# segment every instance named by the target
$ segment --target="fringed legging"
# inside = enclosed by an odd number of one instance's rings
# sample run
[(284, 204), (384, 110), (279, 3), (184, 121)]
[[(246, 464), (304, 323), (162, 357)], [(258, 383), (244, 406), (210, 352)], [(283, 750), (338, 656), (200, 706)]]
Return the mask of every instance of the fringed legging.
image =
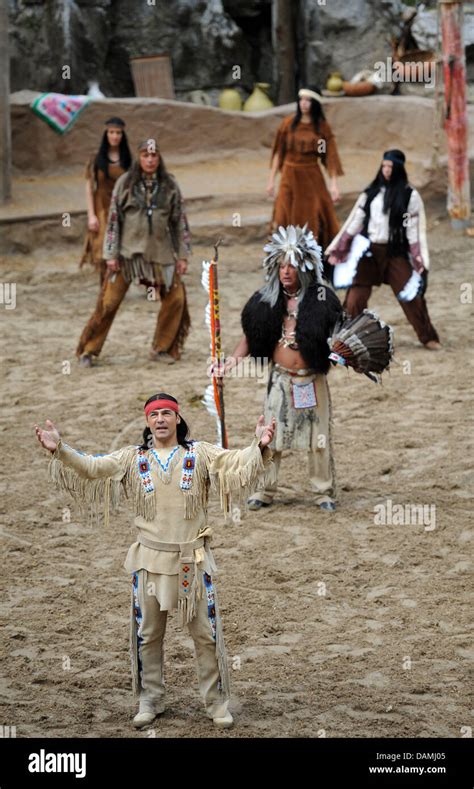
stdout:
[[(157, 322), (152, 345), (153, 350), (170, 354), (174, 359), (179, 359), (190, 327), (190, 319), (187, 303), (185, 286), (176, 271), (169, 292), (162, 285), (158, 290), (161, 302), (161, 307), (157, 318)], [(120, 270), (116, 275), (113, 282), (108, 274), (102, 285), (94, 312), (83, 331), (76, 352), (78, 357), (86, 354), (96, 356), (100, 354), (116, 314), (128, 290), (130, 283), (125, 280)]]
[[(163, 646), (168, 610), (162, 610), (156, 590), (160, 587), (159, 576), (143, 569), (133, 574), (132, 623), (131, 640), (132, 670), (134, 689), (140, 700), (140, 711), (163, 712), (165, 701), (165, 688), (163, 680)], [(203, 594), (196, 602), (196, 613), (187, 626), (194, 643), (200, 692), (207, 712), (212, 717), (222, 717), (226, 714), (229, 698), (229, 677), (214, 578), (203, 572)], [(175, 579), (178, 586), (178, 576), (169, 576), (170, 581)]]

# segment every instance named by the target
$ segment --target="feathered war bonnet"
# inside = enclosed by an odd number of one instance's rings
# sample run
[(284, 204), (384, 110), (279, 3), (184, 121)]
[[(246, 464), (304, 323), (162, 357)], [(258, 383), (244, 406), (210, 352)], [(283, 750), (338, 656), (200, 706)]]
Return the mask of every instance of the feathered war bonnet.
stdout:
[(282, 261), (289, 263), (297, 269), (301, 290), (301, 301), (304, 297), (307, 288), (316, 283), (323, 284), (322, 248), (315, 239), (312, 231), (307, 231), (307, 223), (303, 227), (290, 225), (285, 228), (280, 226), (277, 232), (272, 234), (272, 239), (264, 247), (264, 251), (268, 253), (263, 262), (266, 283), (260, 290), (262, 301), (268, 302), (273, 308), (276, 304), (280, 291), (279, 269)]

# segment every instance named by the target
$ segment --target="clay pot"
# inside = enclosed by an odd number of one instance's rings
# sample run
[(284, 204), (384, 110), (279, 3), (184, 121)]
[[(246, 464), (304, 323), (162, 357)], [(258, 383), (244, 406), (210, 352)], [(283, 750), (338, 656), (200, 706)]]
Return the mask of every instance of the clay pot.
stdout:
[(238, 111), (242, 111), (242, 99), (240, 94), (238, 90), (234, 88), (225, 88), (219, 95), (218, 102), (218, 106), (222, 109), (227, 110)]
[(344, 92), (346, 96), (364, 96), (372, 94), (376, 89), (374, 84), (370, 82), (366, 81), (362, 81), (354, 83), (344, 81), (343, 86)]
[(329, 76), (326, 86), (327, 90), (332, 91), (330, 92), (336, 93), (342, 90), (343, 86), (343, 81), (340, 72), (334, 72)]
[(253, 92), (252, 93), (245, 102), (243, 106), (243, 110), (249, 112), (253, 112), (266, 110), (274, 106), (270, 98), (268, 97), (267, 92), (270, 87), (269, 83), (255, 83)]

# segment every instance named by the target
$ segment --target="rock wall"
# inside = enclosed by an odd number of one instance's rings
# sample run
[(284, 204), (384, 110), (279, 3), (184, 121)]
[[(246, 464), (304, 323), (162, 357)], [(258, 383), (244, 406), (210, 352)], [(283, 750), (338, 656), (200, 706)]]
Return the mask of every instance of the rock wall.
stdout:
[[(237, 64), (241, 70), (241, 87), (248, 92), (255, 81), (273, 82), (274, 63), (271, 42), (272, 0), (112, 0), (10, 0), (11, 72), (12, 92), (25, 89), (71, 93), (87, 92), (88, 81), (97, 80), (106, 96), (134, 96), (134, 91), (129, 62), (130, 56), (170, 52), (178, 99), (194, 89), (219, 89), (233, 83), (232, 68)], [(294, 0), (298, 47), (298, 60), (295, 77), (306, 83), (324, 84), (331, 70), (339, 70), (347, 77), (390, 53), (388, 39), (397, 28), (402, 6), (399, 0)], [(64, 79), (63, 66), (71, 67), (70, 79)]]
[[(232, 67), (239, 64), (242, 74), (241, 85), (250, 91), (255, 80), (271, 81), (270, 0), (238, 3), (234, 0), (115, 0), (10, 0), (11, 55), (12, 61), (12, 91), (27, 89), (43, 91), (50, 90), (71, 93), (87, 92), (88, 81), (97, 80), (106, 96), (134, 96), (134, 90), (129, 61), (130, 56), (170, 53), (177, 95), (196, 89), (220, 88), (233, 83)], [(63, 79), (63, 68), (67, 64), (71, 69), (70, 79)]]
[[(412, 29), (415, 36), (421, 48), (427, 49), (436, 47), (438, 28), (437, 9), (428, 9), (419, 12)], [(463, 32), (466, 55), (467, 77), (468, 82), (472, 82), (474, 78), (474, 10), (471, 3), (471, 9), (465, 8), (464, 13), (464, 25)]]
[(384, 60), (391, 54), (390, 37), (397, 32), (404, 4), (398, 0), (328, 0), (322, 3), (317, 0), (300, 0), (300, 11), (298, 23), (299, 59), (301, 65), (303, 82), (324, 87), (328, 73), (334, 70), (339, 71), (345, 79), (349, 79), (360, 70), (373, 67), (378, 60)]

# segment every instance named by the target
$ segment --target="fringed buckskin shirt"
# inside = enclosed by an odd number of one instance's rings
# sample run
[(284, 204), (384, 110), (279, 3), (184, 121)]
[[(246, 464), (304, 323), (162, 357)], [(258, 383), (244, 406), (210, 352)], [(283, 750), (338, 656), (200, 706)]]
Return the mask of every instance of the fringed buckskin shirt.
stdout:
[(149, 219), (147, 214), (146, 199), (142, 180), (133, 189), (129, 187), (130, 173), (126, 173), (117, 180), (113, 193), (103, 247), (103, 256), (105, 260), (120, 259), (121, 270), (126, 280), (130, 281), (135, 277), (142, 277), (151, 280), (163, 281), (170, 288), (176, 260), (188, 258), (190, 252), (190, 235), (182, 196), (176, 179), (169, 174), (170, 183), (165, 185), (158, 179), (157, 190), (154, 195), (151, 219), (151, 233)]
[[(110, 509), (116, 510), (122, 493), (131, 500), (136, 516), (134, 522), (140, 536), (155, 542), (188, 543), (202, 536), (209, 536), (212, 532), (207, 526), (208, 493), (214, 492), (219, 495), (222, 509), (227, 516), (231, 510), (233, 497), (247, 495), (254, 490), (261, 478), (272, 474), (271, 450), (266, 447), (261, 451), (258, 445), (258, 438), (254, 438), (251, 445), (245, 449), (226, 450), (206, 442), (191, 442), (191, 450), (179, 446), (165, 475), (150, 450), (142, 451), (138, 446), (128, 446), (106, 455), (96, 456), (80, 453), (60, 440), (50, 462), (50, 476), (59, 488), (70, 493), (81, 505), (89, 506), (97, 515), (103, 505), (105, 524), (109, 523)], [(178, 574), (179, 552), (154, 550), (136, 541), (129, 549), (125, 564), (127, 571), (132, 573), (142, 569), (158, 574), (173, 575)], [(197, 548), (195, 560), (199, 562), (206, 560), (205, 549)]]

